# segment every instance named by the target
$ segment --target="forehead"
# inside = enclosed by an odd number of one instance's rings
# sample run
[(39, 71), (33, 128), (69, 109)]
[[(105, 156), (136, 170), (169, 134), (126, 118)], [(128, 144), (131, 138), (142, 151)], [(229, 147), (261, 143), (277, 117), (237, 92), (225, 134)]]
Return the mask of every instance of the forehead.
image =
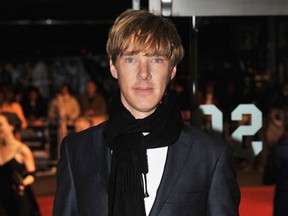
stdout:
[(7, 118), (5, 116), (1, 115), (0, 116), (0, 122), (3, 123), (8, 123)]

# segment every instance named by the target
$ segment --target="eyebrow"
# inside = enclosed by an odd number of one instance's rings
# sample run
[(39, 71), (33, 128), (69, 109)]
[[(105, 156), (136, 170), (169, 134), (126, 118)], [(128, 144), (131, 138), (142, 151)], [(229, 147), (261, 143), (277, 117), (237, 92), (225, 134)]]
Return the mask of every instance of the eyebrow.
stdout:
[[(129, 56), (136, 55), (139, 54), (133, 51), (124, 51), (121, 56)], [(159, 57), (166, 58), (167, 60), (167, 56), (159, 54), (149, 55), (149, 54), (145, 56), (155, 57)]]
[(135, 55), (138, 54), (132, 51), (125, 51), (122, 53), (122, 57), (123, 56)]

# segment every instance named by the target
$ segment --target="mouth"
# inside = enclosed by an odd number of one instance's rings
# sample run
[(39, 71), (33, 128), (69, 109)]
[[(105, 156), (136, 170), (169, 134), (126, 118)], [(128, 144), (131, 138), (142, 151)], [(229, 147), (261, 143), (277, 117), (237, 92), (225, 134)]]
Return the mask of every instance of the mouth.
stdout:
[(152, 94), (153, 90), (153, 88), (151, 87), (135, 87), (134, 90), (137, 95), (142, 95), (146, 96), (144, 95), (148, 95)]

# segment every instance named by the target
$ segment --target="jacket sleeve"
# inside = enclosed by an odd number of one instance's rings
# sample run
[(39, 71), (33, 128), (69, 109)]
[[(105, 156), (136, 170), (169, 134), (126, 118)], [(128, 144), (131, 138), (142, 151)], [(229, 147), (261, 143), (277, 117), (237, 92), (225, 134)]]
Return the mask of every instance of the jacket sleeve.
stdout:
[(79, 216), (77, 204), (77, 199), (74, 185), (69, 155), (67, 145), (67, 137), (65, 137), (62, 142), (61, 146), (60, 157), (57, 168), (57, 186), (54, 201), (53, 212), (53, 216), (61, 216), (65, 215), (74, 216)]
[(239, 214), (240, 194), (240, 190), (237, 182), (236, 169), (236, 164), (231, 150), (227, 143), (223, 148), (219, 156), (215, 166), (210, 187), (208, 194), (208, 203), (207, 216), (238, 216)]

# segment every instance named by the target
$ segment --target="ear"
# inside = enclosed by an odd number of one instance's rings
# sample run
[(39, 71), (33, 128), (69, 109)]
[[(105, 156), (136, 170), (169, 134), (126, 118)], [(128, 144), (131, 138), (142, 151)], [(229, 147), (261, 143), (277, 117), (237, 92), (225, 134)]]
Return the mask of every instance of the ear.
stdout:
[(111, 75), (116, 79), (118, 79), (118, 73), (116, 68), (111, 59), (109, 61)]
[(177, 69), (177, 66), (174, 66), (171, 71), (170, 80), (171, 80), (175, 77)]

